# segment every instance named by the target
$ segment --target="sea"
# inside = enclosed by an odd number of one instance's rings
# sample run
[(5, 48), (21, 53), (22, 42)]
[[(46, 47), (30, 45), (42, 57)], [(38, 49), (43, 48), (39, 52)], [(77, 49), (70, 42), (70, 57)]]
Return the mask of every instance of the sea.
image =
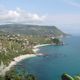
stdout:
[[(16, 66), (16, 70), (21, 70), (22, 72), (22, 70), (29, 73), (30, 74), (34, 74), (36, 76), (37, 80), (61, 80), (61, 75), (64, 73), (66, 73), (72, 76), (74, 76), (80, 74), (80, 37), (76, 36), (72, 36), (64, 38), (63, 39), (64, 45), (58, 46), (50, 45), (42, 47), (40, 47), (38, 52), (36, 53), (43, 53), (43, 56), (39, 56), (23, 60), (24, 61), (19, 62)], [(23, 65), (21, 66), (18, 65)]]

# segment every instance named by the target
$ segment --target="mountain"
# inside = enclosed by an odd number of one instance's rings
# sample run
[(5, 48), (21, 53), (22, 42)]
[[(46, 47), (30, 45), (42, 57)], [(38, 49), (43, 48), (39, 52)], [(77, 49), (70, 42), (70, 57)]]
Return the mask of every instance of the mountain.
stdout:
[(0, 31), (7, 33), (12, 33), (17, 34), (15, 33), (20, 34), (33, 35), (38, 35), (43, 36), (52, 35), (57, 36), (61, 35), (65, 35), (66, 34), (57, 28), (55, 27), (57, 26), (47, 26), (35, 25), (21, 24), (3, 24), (5, 25), (0, 25)]

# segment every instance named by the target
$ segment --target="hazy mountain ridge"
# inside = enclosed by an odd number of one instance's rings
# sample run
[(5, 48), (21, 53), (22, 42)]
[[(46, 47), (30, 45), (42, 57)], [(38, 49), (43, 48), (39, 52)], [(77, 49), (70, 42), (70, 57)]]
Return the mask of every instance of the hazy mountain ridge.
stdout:
[(0, 25), (0, 31), (11, 33), (25, 34), (30, 35), (39, 35), (44, 36), (49, 35), (53, 35), (57, 36), (61, 35), (65, 35), (65, 33), (64, 33), (60, 30), (57, 28), (55, 27), (57, 26), (47, 26), (35, 25), (21, 24), (3, 24), (5, 25)]

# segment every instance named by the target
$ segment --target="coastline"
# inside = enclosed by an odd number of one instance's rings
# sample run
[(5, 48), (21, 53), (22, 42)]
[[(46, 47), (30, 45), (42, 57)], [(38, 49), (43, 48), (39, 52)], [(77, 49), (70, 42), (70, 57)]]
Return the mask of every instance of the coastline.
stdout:
[(37, 52), (39, 49), (39, 47), (51, 45), (52, 44), (40, 44), (42, 45), (38, 45), (34, 46), (32, 50), (33, 50), (35, 54), (31, 54), (21, 55), (17, 57), (14, 58), (13, 61), (11, 61), (9, 65), (6, 67), (1, 70), (3, 71), (0, 71), (0, 75), (6, 75), (4, 74), (8, 71), (19, 62), (25, 59), (26, 59), (38, 56), (42, 56), (44, 54), (40, 53), (37, 54)]
[[(35, 52), (33, 53), (38, 53), (36, 52), (40, 50), (38, 49), (41, 47), (47, 46), (52, 44), (40, 44), (35, 46), (34, 46), (32, 50)], [(37, 55), (38, 55), (39, 54), (37, 54)]]
[(19, 62), (25, 59), (32, 58), (32, 57), (36, 57), (38, 55), (34, 54), (25, 54), (27, 55), (22, 55), (14, 58), (12, 62), (11, 60), (11, 63), (6, 67), (1, 70), (3, 71), (0, 71), (0, 75), (6, 75), (4, 74), (8, 71)]
[(50, 45), (52, 44), (40, 44), (33, 47), (35, 48), (33, 49), (37, 48)]

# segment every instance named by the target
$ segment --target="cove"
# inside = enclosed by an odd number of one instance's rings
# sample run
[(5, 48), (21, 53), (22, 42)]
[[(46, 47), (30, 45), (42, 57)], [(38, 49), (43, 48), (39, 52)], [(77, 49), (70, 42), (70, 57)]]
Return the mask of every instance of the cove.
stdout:
[[(69, 37), (71, 38), (67, 38), (63, 39), (63, 40), (65, 44), (66, 45), (60, 46), (55, 46), (51, 45), (43, 47), (40, 47), (38, 53), (42, 53), (46, 55), (47, 56), (40, 56), (32, 58), (26, 59), (20, 62), (15, 66), (16, 68), (16, 70), (21, 70), (21, 69), (25, 71), (26, 72), (36, 75), (36, 76), (38, 79), (39, 80), (61, 80), (60, 78), (62, 74), (66, 72), (67, 73), (71, 75), (72, 76), (78, 74), (80, 74), (80, 37)], [(17, 65), (20, 65), (21, 63), (22, 67)]]

